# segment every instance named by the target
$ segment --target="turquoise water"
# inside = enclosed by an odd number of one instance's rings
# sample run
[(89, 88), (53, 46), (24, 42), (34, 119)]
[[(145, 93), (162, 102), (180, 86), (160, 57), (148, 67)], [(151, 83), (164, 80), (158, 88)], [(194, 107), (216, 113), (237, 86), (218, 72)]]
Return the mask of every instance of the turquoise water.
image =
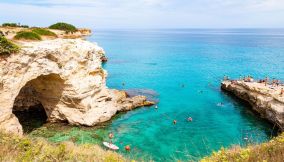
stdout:
[[(175, 159), (196, 159), (209, 154), (214, 150), (218, 150), (221, 146), (227, 147), (233, 144), (244, 144), (248, 142), (243, 138), (248, 136), (251, 142), (261, 142), (267, 140), (271, 135), (271, 125), (262, 120), (249, 110), (249, 106), (224, 93), (219, 89), (220, 81), (225, 74), (233, 78), (238, 78), (242, 75), (252, 75), (258, 78), (262, 78), (266, 76), (278, 78), (284, 81), (284, 30), (254, 29), (236, 29), (234, 30), (146, 30), (142, 31), (132, 30), (108, 30), (96, 31), (90, 40), (96, 42), (104, 48), (109, 61), (104, 67), (109, 72), (108, 83), (109, 88), (128, 89), (145, 90), (141, 92), (159, 101), (159, 109), (150, 108), (144, 108), (129, 112), (112, 121), (107, 130), (114, 132), (116, 136), (115, 141), (120, 147), (129, 144), (135, 149), (129, 154), (134, 154), (138, 157), (150, 157), (155, 160), (160, 161)], [(193, 117), (193, 122), (185, 121), (188, 116)], [(172, 124), (173, 119), (177, 119), (177, 125)], [(225, 106), (217, 106), (221, 101)], [(147, 89), (154, 90), (157, 94), (151, 92)]]
[[(90, 132), (96, 132), (102, 140), (107, 140), (107, 133), (112, 131), (115, 135), (113, 142), (122, 148), (119, 152), (130, 158), (160, 161), (185, 160), (197, 160), (223, 147), (228, 147), (236, 144), (245, 145), (249, 143), (257, 143), (269, 140), (272, 134), (273, 125), (259, 118), (255, 113), (251, 111), (249, 105), (243, 103), (220, 90), (220, 81), (224, 75), (228, 75), (232, 78), (238, 78), (242, 75), (252, 75), (257, 78), (272, 77), (284, 80), (284, 30), (276, 29), (246, 29), (224, 30), (194, 30), (189, 30), (94, 30), (94, 34), (89, 40), (96, 42), (105, 49), (109, 61), (103, 66), (109, 73), (107, 84), (110, 88), (129, 90), (133, 94), (143, 94), (158, 102), (159, 109), (149, 108), (141, 108), (124, 114), (120, 114), (113, 120), (102, 127), (91, 131), (75, 128), (68, 134), (51, 137), (51, 140), (59, 141), (69, 139), (71, 133), (77, 132), (79, 138), (84, 136), (85, 140), (76, 140), (80, 143), (101, 143), (93, 140)], [(125, 145), (130, 145), (132, 149), (129, 153), (123, 149)], [(186, 120), (189, 116), (194, 119), (191, 123)], [(173, 120), (177, 120), (177, 124), (173, 125)]]

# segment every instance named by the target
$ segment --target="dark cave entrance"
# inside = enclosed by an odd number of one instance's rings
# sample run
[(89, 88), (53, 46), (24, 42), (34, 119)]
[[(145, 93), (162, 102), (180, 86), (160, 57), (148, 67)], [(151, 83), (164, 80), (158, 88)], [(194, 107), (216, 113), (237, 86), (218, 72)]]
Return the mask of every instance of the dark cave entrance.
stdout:
[(22, 126), (23, 127), (23, 131), (25, 134), (28, 133), (32, 132), (35, 129), (40, 127), (47, 122), (47, 115), (43, 106), (41, 105), (43, 104), (38, 104), (36, 105), (31, 106), (27, 109), (19, 110), (14, 110), (14, 107), (13, 110), (13, 114), (18, 118), (19, 122)]
[(48, 118), (44, 108), (40, 101), (38, 99), (39, 94), (34, 87), (32, 81), (30, 81), (23, 87), (21, 89), (18, 95), (15, 99), (12, 111), (14, 115), (18, 118), (20, 124), (22, 125), (23, 130), (24, 134), (32, 132), (35, 129), (41, 127), (45, 122), (46, 124), (47, 118)]

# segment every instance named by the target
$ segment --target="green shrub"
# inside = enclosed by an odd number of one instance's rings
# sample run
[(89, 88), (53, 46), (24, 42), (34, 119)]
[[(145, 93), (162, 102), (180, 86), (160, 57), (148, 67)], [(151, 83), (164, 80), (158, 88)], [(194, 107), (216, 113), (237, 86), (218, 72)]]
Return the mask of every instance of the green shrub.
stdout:
[(28, 31), (20, 31), (22, 32), (18, 32), (15, 36), (14, 39), (19, 40), (41, 40), (41, 36), (36, 33)]
[(40, 28), (36, 28), (31, 31), (39, 35), (48, 36), (52, 36), (56, 37), (57, 35), (53, 32), (49, 30)]
[(29, 26), (27, 25), (23, 25), (15, 23), (3, 23), (2, 26), (5, 27), (18, 27), (29, 28)]
[(5, 38), (6, 37), (0, 36), (0, 55), (4, 55), (18, 52), (19, 51), (19, 47)]
[(16, 27), (19, 26), (15, 23), (3, 23), (2, 26), (5, 27)]
[(49, 27), (50, 29), (54, 29), (66, 31), (67, 33), (70, 32), (72, 33), (77, 31), (77, 28), (74, 26), (73, 25), (61, 22), (54, 24)]
[(29, 26), (27, 25), (20, 25), (19, 27), (25, 28), (29, 28)]

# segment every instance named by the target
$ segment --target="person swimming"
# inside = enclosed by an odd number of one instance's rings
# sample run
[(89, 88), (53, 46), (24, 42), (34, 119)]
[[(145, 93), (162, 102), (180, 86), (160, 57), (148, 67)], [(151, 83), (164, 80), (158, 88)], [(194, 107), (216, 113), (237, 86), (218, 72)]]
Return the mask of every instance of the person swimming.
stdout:
[(109, 139), (115, 138), (114, 137), (114, 135), (111, 131), (109, 134)]
[(176, 124), (178, 122), (175, 120), (173, 120), (173, 124)]
[(187, 120), (188, 122), (192, 122), (193, 121), (192, 117), (188, 117)]
[(224, 103), (220, 102), (221, 103), (217, 103), (217, 106), (222, 107), (220, 106), (224, 106)]
[(158, 106), (156, 104), (155, 109), (158, 109)]

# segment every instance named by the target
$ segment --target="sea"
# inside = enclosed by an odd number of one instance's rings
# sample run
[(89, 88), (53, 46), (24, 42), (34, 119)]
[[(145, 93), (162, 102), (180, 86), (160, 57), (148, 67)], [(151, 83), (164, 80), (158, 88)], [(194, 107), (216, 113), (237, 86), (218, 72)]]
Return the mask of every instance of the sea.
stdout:
[[(250, 105), (225, 92), (220, 89), (220, 83), (225, 75), (232, 79), (238, 79), (249, 75), (257, 79), (262, 79), (266, 77), (279, 79), (284, 82), (284, 29), (93, 29), (93, 35), (87, 38), (90, 41), (95, 42), (104, 48), (108, 61), (102, 66), (108, 72), (107, 87), (126, 91), (131, 95), (146, 95), (148, 99), (156, 102), (157, 106), (139, 108), (125, 113), (120, 113), (110, 121), (93, 128), (67, 126), (63, 131), (56, 131), (56, 128), (44, 128), (50, 129), (52, 133), (47, 136), (50, 141), (56, 142), (71, 140), (79, 144), (90, 143), (101, 145), (103, 141), (109, 141), (108, 133), (112, 132), (114, 136), (113, 143), (120, 147), (119, 153), (127, 158), (142, 161), (197, 161), (222, 148), (229, 148), (237, 145), (244, 146), (251, 144), (261, 143), (269, 140), (277, 133), (274, 125), (261, 118), (256, 112), (252, 111)], [(131, 147), (130, 152), (123, 149), (127, 144)], [(32, 131), (31, 135), (36, 136), (40, 134)], [(187, 120), (192, 117), (192, 121)], [(176, 124), (172, 123), (175, 119)]]

